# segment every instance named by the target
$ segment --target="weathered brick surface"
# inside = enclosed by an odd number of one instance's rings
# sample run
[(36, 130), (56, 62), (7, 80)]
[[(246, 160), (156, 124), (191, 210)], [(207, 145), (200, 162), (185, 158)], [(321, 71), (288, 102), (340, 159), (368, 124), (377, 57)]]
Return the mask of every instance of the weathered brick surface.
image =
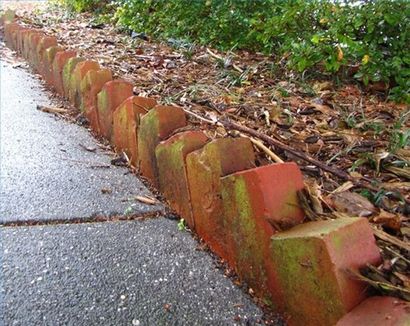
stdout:
[(41, 32), (37, 32), (39, 33), (34, 33), (29, 35), (29, 39), (28, 44), (29, 42), (28, 53), (28, 59), (30, 64), (34, 69), (36, 68), (35, 66), (37, 59), (37, 54), (36, 56), (37, 51), (37, 47), (39, 44), (39, 43), (44, 36), (45, 35)]
[(368, 298), (341, 319), (335, 326), (406, 326), (410, 325), (410, 303), (394, 297), (377, 297)]
[(158, 187), (158, 171), (155, 153), (155, 149), (159, 142), (166, 139), (173, 131), (186, 125), (186, 119), (184, 111), (180, 107), (164, 106), (157, 106), (151, 110), (141, 118), (138, 130), (138, 166), (142, 175), (151, 181), (154, 186)]
[(380, 254), (375, 242), (372, 230), (367, 220), (360, 218), (340, 218), (335, 220), (319, 221), (306, 223), (295, 227), (290, 230), (273, 235), (271, 245), (273, 261), (276, 267), (279, 283), (282, 289), (284, 309), (291, 316), (290, 325), (334, 325), (345, 314), (366, 298), (366, 285), (354, 278), (349, 271), (357, 271), (368, 264), (376, 264), (380, 262)]
[(193, 152), (187, 155), (187, 172), (191, 197), (194, 221), (194, 227), (199, 236), (205, 240), (213, 251), (223, 258), (227, 260), (226, 241), (226, 229), (224, 228), (222, 196), (221, 193), (221, 182), (220, 178), (229, 174), (239, 171), (255, 167), (255, 157), (252, 145), (248, 139), (242, 138), (225, 138), (223, 139), (217, 139), (205, 145), (203, 149)]
[(12, 23), (6, 23), (4, 27), (5, 42), (8, 47), (12, 49), (16, 48), (15, 47), (15, 43), (13, 43), (13, 38), (15, 38), (15, 36), (13, 36), (21, 27), (18, 23), (10, 22)]
[(52, 68), (53, 80), (53, 84), (57, 92), (62, 96), (64, 96), (63, 75), (63, 70), (65, 65), (68, 61), (71, 58), (76, 57), (76, 51), (59, 51), (61, 52), (56, 52), (54, 59)]
[(106, 83), (103, 87), (97, 98), (98, 103), (97, 105), (99, 122), (100, 134), (110, 141), (111, 141), (113, 124), (113, 112), (122, 102), (133, 94), (133, 85), (127, 81), (119, 80), (114, 80)]
[(136, 96), (132, 96), (127, 99), (114, 111), (113, 118), (113, 141), (118, 152), (125, 151), (133, 166), (137, 166), (138, 162), (138, 148), (137, 140), (138, 136), (137, 131), (140, 120), (140, 116), (146, 114), (151, 109), (157, 105), (157, 103), (154, 99)]
[(16, 49), (15, 49), (18, 55), (22, 56), (23, 54), (23, 40), (26, 34), (31, 31), (30, 29), (26, 28), (21, 28), (17, 31), (16, 36)]
[(97, 71), (101, 68), (97, 61), (86, 60), (81, 62), (76, 65), (71, 74), (70, 80), (69, 95), (69, 99), (72, 104), (77, 108), (81, 108), (81, 83), (87, 72), (92, 71)]
[(189, 131), (177, 134), (162, 142), (156, 148), (156, 158), (158, 169), (159, 188), (161, 192), (165, 197), (171, 206), (187, 223), (193, 230), (194, 224), (187, 174), (186, 167), (186, 156), (190, 153), (201, 148), (207, 143), (209, 139), (203, 132), (197, 131)]
[(78, 63), (85, 61), (85, 59), (80, 57), (72, 57), (70, 58), (69, 58), (64, 66), (62, 76), (63, 88), (65, 97), (68, 99), (70, 94), (70, 90), (71, 76), (73, 71)]
[(58, 46), (51, 46), (45, 50), (42, 62), (43, 62), (43, 68), (42, 68), (45, 80), (46, 80), (47, 84), (54, 87), (54, 82), (53, 65), (54, 59), (56, 55), (58, 52), (62, 52), (64, 50), (62, 47)]
[(41, 34), (41, 31), (33, 29), (32, 29), (23, 35), (23, 57), (27, 60), (28, 60), (31, 65), (30, 57), (31, 58), (30, 54), (31, 48), (31, 40), (34, 34)]
[(101, 90), (104, 84), (112, 80), (112, 74), (111, 70), (107, 69), (101, 69), (99, 70), (92, 70), (88, 71), (82, 81), (80, 86), (81, 98), (81, 111), (83, 111), (90, 124), (91, 129), (98, 134), (100, 133), (99, 124), (97, 105), (97, 95)]
[(57, 41), (56, 37), (50, 36), (43, 36), (39, 41), (38, 45), (37, 45), (34, 63), (34, 67), (44, 76), (44, 66), (43, 59), (46, 49), (52, 46), (57, 46)]
[(222, 195), (224, 210), (224, 228), (226, 232), (228, 261), (235, 269), (240, 277), (261, 297), (270, 300), (274, 294), (278, 299), (280, 295), (277, 277), (272, 259), (270, 250), (271, 236), (275, 233), (301, 223), (304, 217), (303, 211), (298, 204), (297, 191), (304, 189), (303, 178), (298, 166), (294, 163), (285, 163), (281, 164), (274, 164), (238, 172), (222, 178)]

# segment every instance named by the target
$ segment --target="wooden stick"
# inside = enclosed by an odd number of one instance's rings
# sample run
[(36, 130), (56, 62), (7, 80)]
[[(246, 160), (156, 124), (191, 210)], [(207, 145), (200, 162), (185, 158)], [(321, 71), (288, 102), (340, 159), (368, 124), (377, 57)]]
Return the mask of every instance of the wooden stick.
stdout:
[(302, 152), (300, 152), (285, 144), (277, 140), (266, 135), (244, 126), (238, 124), (233, 122), (226, 119), (220, 120), (219, 121), (225, 128), (230, 129), (237, 130), (244, 133), (251, 135), (262, 140), (266, 143), (272, 146), (279, 148), (288, 152), (301, 159), (317, 166), (323, 170), (333, 174), (337, 176), (342, 179), (354, 182), (358, 181), (352, 177), (347, 173), (345, 172), (327, 165), (313, 158)]

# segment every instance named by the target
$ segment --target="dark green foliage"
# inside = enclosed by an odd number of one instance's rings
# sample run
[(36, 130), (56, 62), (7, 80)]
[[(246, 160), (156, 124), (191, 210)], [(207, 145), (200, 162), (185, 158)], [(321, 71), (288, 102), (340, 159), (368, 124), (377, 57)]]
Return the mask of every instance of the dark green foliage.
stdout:
[[(409, 102), (410, 78), (410, 0), (382, 0), (366, 1), (346, 0), (342, 1), (316, 0), (128, 0), (113, 1), (116, 12), (115, 16), (119, 24), (138, 32), (143, 32), (162, 37), (177, 37), (227, 50), (234, 48), (266, 52), (278, 59), (285, 58), (289, 67), (300, 72), (318, 70), (324, 73), (341, 73), (345, 75), (351, 73), (365, 84), (381, 81), (390, 85), (390, 94), (394, 99)], [(79, 3), (76, 7), (81, 9), (93, 7), (102, 1), (84, 0), (76, 0), (69, 3)]]

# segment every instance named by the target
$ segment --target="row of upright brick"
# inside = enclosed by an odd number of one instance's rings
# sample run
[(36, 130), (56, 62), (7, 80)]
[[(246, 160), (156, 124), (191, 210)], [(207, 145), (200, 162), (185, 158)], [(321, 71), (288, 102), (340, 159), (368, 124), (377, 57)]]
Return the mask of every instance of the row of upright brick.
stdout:
[[(179, 107), (159, 105), (155, 99), (133, 96), (133, 84), (120, 79), (113, 80), (111, 71), (100, 66), (98, 62), (78, 57), (76, 52), (59, 46), (56, 38), (41, 31), (23, 26), (16, 22), (7, 22), (4, 27), (6, 44), (27, 60), (33, 69), (41, 74), (48, 85), (78, 108), (88, 120), (94, 133), (108, 139), (117, 151), (126, 153), (132, 165), (158, 189), (162, 192), (169, 204), (208, 245), (215, 253), (225, 260), (265, 303), (287, 315), (291, 325), (363, 325), (374, 316), (362, 307), (373, 306), (367, 301), (358, 306), (367, 297), (365, 285), (352, 277), (352, 271), (356, 272), (367, 264), (379, 264), (381, 259), (371, 228), (365, 218), (351, 218), (303, 223), (305, 215), (298, 204), (297, 191), (303, 190), (303, 177), (296, 163), (274, 164), (256, 167), (253, 146), (247, 138), (223, 138), (211, 140), (202, 131), (182, 131), (187, 125), (186, 113)], [(399, 322), (408, 318), (403, 307), (397, 308), (396, 299), (374, 297), (366, 300), (378, 300), (381, 311), (395, 309)], [(383, 320), (383, 314), (372, 320), (395, 326), (396, 319)]]

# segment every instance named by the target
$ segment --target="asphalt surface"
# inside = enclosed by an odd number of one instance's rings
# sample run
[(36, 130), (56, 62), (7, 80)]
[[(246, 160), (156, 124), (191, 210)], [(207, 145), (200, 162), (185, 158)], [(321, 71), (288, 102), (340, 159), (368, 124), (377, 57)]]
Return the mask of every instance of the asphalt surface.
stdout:
[[(35, 109), (37, 105), (52, 106), (39, 82), (22, 68), (13, 69), (9, 63), (0, 62), (1, 68), (1, 120), (0, 221), (8, 225), (34, 219), (44, 225), (28, 226), (0, 226), (0, 325), (133, 325), (255, 325), (262, 316), (262, 312), (249, 297), (218, 269), (210, 255), (198, 249), (198, 245), (189, 232), (179, 231), (176, 222), (163, 218), (115, 222), (62, 224), (74, 218), (87, 218), (99, 212), (110, 214), (123, 212), (133, 205), (133, 210), (141, 213), (164, 208), (121, 201), (136, 195), (151, 195), (141, 182), (122, 167), (99, 168), (94, 166), (109, 165), (112, 153), (103, 151), (85, 129)], [(95, 153), (86, 150), (78, 144), (97, 149)], [(111, 189), (111, 193), (103, 194), (101, 188)], [(47, 224), (51, 218), (61, 224)]]
[(143, 221), (119, 222), (5, 228), (1, 231), (3, 259), (3, 284), (1, 288), (4, 325), (195, 325), (254, 325), (262, 312), (251, 303), (250, 299), (215, 267), (211, 258), (206, 252), (195, 250), (197, 244), (188, 233), (179, 231), (174, 221), (161, 218)]
[(127, 213), (145, 213), (160, 210), (161, 206), (144, 205), (134, 199), (136, 195), (144, 196), (149, 193), (143, 184), (125, 168), (112, 165), (113, 153), (102, 149), (86, 129), (61, 119), (52, 114), (42, 112), (36, 109), (37, 105), (54, 107), (37, 80), (21, 68), (13, 69), (11, 64), (0, 61), (1, 91), (0, 138), (0, 223), (16, 221), (85, 218), (95, 215), (115, 215)]

